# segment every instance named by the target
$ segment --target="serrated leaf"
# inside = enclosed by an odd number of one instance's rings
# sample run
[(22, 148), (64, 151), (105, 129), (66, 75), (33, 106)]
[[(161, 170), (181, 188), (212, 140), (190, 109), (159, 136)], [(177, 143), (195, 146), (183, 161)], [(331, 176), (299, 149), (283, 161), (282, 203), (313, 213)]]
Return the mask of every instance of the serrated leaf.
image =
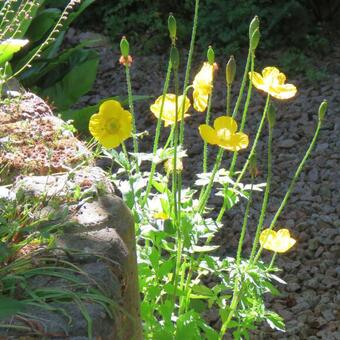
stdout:
[(202, 246), (198, 246), (194, 245), (192, 248), (193, 252), (198, 253), (206, 252), (210, 252), (220, 248), (220, 246), (218, 245), (214, 245), (208, 246), (210, 245)]

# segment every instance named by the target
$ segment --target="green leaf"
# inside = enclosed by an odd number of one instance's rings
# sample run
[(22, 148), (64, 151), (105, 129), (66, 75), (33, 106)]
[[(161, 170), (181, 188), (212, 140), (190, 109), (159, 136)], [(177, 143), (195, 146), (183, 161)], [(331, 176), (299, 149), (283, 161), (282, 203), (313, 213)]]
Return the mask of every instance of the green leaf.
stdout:
[(285, 332), (285, 325), (284, 320), (281, 316), (274, 312), (267, 312), (265, 316), (267, 322), (272, 329), (275, 329), (280, 331)]
[(39, 90), (39, 94), (44, 97), (48, 97), (58, 109), (65, 109), (76, 103), (82, 95), (86, 93), (91, 89), (96, 77), (99, 60), (98, 52), (81, 50), (83, 51), (77, 51), (77, 54), (70, 57), (75, 59), (70, 60), (70, 67), (72, 67), (68, 73), (59, 81), (49, 88)]
[(167, 184), (165, 183), (159, 182), (155, 180), (152, 180), (152, 186), (160, 193), (165, 193), (167, 190)]
[(191, 311), (181, 315), (180, 316), (177, 320), (177, 324), (176, 322), (177, 327), (175, 336), (174, 340), (196, 340), (201, 338), (200, 332), (198, 324), (196, 317), (196, 313), (192, 311)]
[(219, 245), (211, 246), (205, 245), (207, 246), (198, 246), (194, 245), (192, 248), (195, 253), (210, 252), (215, 250), (219, 248), (221, 247)]
[(209, 297), (213, 297), (214, 296), (214, 292), (209, 288), (206, 286), (202, 284), (197, 284), (199, 285), (194, 285), (192, 288), (192, 292), (196, 295), (200, 295), (207, 298)]
[(23, 40), (24, 39), (8, 39), (6, 40), (1, 42), (0, 45), (0, 65), (4, 64), (5, 62), (10, 60), (13, 56), (13, 54), (17, 52), (29, 42), (27, 39)]
[(38, 41), (42, 39), (47, 32), (53, 27), (59, 18), (61, 14), (61, 10), (60, 10), (56, 8), (49, 8), (40, 12), (32, 21), (32, 22), (27, 31), (26, 37), (33, 43)]
[(164, 321), (167, 322), (171, 322), (171, 317), (173, 312), (174, 306), (174, 305), (170, 300), (166, 300), (164, 303), (159, 306), (159, 311), (162, 316)]
[(0, 320), (4, 319), (13, 315), (19, 312), (23, 312), (26, 307), (26, 304), (20, 301), (10, 298), (4, 297), (0, 297)]

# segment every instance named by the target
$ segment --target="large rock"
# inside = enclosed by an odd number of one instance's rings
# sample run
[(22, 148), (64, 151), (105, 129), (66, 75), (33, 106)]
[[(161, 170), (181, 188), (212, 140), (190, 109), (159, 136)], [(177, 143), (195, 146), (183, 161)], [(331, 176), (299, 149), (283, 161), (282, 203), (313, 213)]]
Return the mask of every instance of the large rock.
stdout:
[[(115, 195), (114, 190), (104, 171), (88, 162), (84, 164), (83, 160), (92, 154), (68, 131), (62, 131), (63, 123), (59, 118), (54, 117), (46, 104), (40, 98), (27, 93), (17, 105), (14, 114), (10, 114), (15, 107), (10, 106), (0, 107), (0, 135), (3, 143), (11, 143), (11, 149), (2, 148), (0, 152), (0, 163), (7, 163), (10, 171), (8, 179), (13, 181), (10, 186), (0, 187), (0, 198), (17, 202), (40, 201), (41, 207), (30, 217), (45, 226), (58, 227), (58, 235), (52, 248), (43, 245), (39, 246), (38, 252), (34, 252), (34, 262), (39, 269), (46, 264), (46, 259), (53, 262), (54, 271), (39, 272), (27, 278), (25, 289), (36, 296), (43, 291), (56, 292), (70, 296), (61, 300), (51, 298), (40, 304), (34, 304), (31, 308), (0, 322), (0, 339), (28, 339), (32, 337), (52, 339), (87, 339), (92, 337), (98, 339), (142, 339), (139, 309), (139, 297), (136, 252), (134, 233), (134, 221), (130, 211), (119, 197)], [(40, 147), (58, 153), (60, 150), (58, 161), (47, 157), (47, 153), (37, 154), (41, 151)], [(22, 294), (18, 286), (18, 291), (11, 292), (14, 296)], [(32, 157), (25, 153), (28, 149), (32, 152)], [(65, 148), (58, 149), (62, 140)], [(54, 139), (58, 132), (58, 142)], [(19, 173), (31, 174), (15, 176)], [(92, 293), (98, 294), (94, 300)], [(76, 294), (80, 299), (72, 298)], [(62, 271), (67, 268), (66, 274)]]

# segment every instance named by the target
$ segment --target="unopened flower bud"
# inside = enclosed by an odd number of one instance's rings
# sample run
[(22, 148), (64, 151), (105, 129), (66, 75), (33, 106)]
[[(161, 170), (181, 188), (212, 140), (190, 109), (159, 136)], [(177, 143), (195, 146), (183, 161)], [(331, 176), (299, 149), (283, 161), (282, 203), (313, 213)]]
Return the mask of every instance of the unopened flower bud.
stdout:
[(258, 28), (253, 32), (250, 42), (250, 47), (253, 51), (257, 48), (260, 38), (260, 32)]
[(258, 16), (255, 16), (252, 20), (249, 26), (249, 40), (251, 41), (253, 35), (256, 29), (259, 29), (259, 20)]
[(276, 108), (271, 104), (270, 103), (268, 110), (267, 117), (269, 125), (270, 128), (272, 129), (274, 127), (276, 119)]
[(177, 30), (177, 26), (175, 17), (170, 12), (168, 19), (168, 26), (169, 34), (173, 44), (175, 44)]
[(171, 47), (170, 56), (171, 62), (174, 69), (178, 69), (179, 65), (179, 54), (178, 49), (174, 46)]
[(327, 100), (323, 100), (323, 101), (320, 105), (318, 113), (319, 119), (321, 121), (323, 120), (326, 112), (328, 108), (328, 102)]
[(231, 85), (233, 82), (235, 78), (236, 70), (236, 63), (233, 55), (232, 55), (229, 60), (226, 66), (226, 79), (227, 85)]
[(213, 65), (215, 61), (215, 55), (214, 51), (210, 45), (207, 51), (207, 59), (210, 65)]
[(128, 57), (129, 53), (129, 44), (125, 36), (123, 36), (120, 43), (120, 47), (121, 55), (126, 58)]
[(256, 157), (256, 153), (255, 153), (250, 157), (249, 162), (249, 170), (250, 174), (252, 177), (256, 177), (258, 175), (257, 162)]

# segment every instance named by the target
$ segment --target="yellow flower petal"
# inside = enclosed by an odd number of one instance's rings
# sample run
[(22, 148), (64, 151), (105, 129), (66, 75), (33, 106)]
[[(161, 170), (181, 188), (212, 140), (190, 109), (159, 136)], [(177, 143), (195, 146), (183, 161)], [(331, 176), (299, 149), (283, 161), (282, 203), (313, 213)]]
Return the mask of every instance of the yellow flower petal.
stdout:
[(281, 85), (277, 86), (274, 88), (270, 88), (269, 94), (278, 99), (288, 99), (294, 97), (297, 91), (296, 87), (294, 85), (290, 84), (284, 84), (286, 85)]
[(199, 132), (201, 136), (202, 139), (206, 142), (213, 145), (218, 144), (218, 140), (219, 141), (216, 134), (216, 131), (211, 127), (208, 125), (204, 124), (199, 126)]
[(193, 84), (194, 89), (204, 95), (210, 95), (212, 90), (213, 72), (213, 65), (209, 64), (208, 62), (204, 62), (204, 63), (201, 69), (197, 74), (194, 79)]
[(249, 78), (252, 82), (253, 85), (257, 88), (261, 90), (265, 89), (264, 88), (264, 80), (260, 73), (254, 72), (249, 72)]
[(283, 85), (284, 84), (286, 80), (286, 76), (282, 73), (279, 73), (278, 77), (278, 81), (280, 85)]
[(262, 76), (255, 72), (249, 74), (250, 79), (251, 79), (253, 84), (257, 89), (262, 90), (266, 92), (270, 95), (278, 99), (288, 99), (294, 96), (297, 91), (295, 86), (291, 84), (285, 84), (286, 76), (282, 73), (275, 67), (265, 67), (262, 72)]
[(112, 100), (107, 100), (101, 104), (99, 110), (99, 114), (107, 116), (112, 116), (115, 112), (119, 112), (123, 110), (122, 106), (121, 105), (118, 101)]
[(214, 122), (214, 128), (217, 130), (221, 129), (225, 129), (225, 128), (229, 130), (231, 134), (235, 133), (237, 130), (237, 124), (235, 120), (231, 117), (223, 116), (216, 118)]
[(275, 251), (273, 248), (276, 237), (276, 232), (272, 230), (266, 229), (262, 231), (260, 235), (260, 243), (263, 248), (268, 250)]
[[(155, 102), (155, 103), (150, 106), (150, 110), (155, 116), (157, 118), (161, 117), (165, 124), (167, 126), (175, 123), (176, 119), (176, 94), (169, 93), (165, 95), (163, 108), (162, 115), (161, 115), (161, 111), (163, 99), (163, 96), (158, 97)], [(190, 101), (188, 97), (178, 96), (177, 101), (177, 121), (181, 121), (182, 110), (184, 104), (184, 117), (189, 116), (185, 114), (190, 107)]]
[(170, 218), (169, 215), (165, 214), (167, 213), (161, 212), (157, 212), (153, 214), (153, 218), (162, 220), (166, 220)]
[(122, 141), (122, 140), (119, 135), (114, 135), (106, 134), (98, 137), (98, 142), (99, 140), (100, 144), (109, 149), (118, 147)]
[(262, 71), (263, 78), (277, 78), (280, 73), (280, 71), (275, 67), (265, 67)]
[(276, 252), (281, 253), (283, 253), (289, 250), (296, 242), (296, 240), (290, 237), (290, 233), (288, 229), (280, 229), (277, 233), (274, 247)]
[(249, 144), (249, 136), (241, 132), (238, 132), (234, 134), (232, 138), (232, 143), (234, 147), (234, 150), (231, 151), (239, 151), (239, 150), (247, 148)]
[(193, 98), (194, 102), (193, 105), (195, 110), (199, 112), (204, 112), (207, 107), (208, 102), (208, 98), (209, 96), (197, 90), (194, 90), (193, 94)]

